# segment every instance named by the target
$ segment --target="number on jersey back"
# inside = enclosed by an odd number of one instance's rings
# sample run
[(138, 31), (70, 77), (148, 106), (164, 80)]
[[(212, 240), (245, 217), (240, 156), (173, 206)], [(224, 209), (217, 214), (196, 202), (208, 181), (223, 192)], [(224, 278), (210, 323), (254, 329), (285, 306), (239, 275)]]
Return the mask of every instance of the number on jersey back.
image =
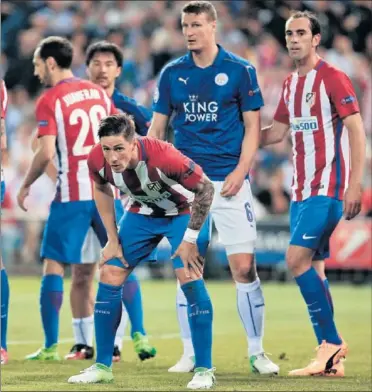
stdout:
[(83, 200), (93, 200), (92, 183), (90, 179), (87, 164), (87, 158), (91, 149), (98, 141), (98, 129), (100, 120), (108, 115), (116, 113), (116, 109), (103, 89), (89, 81), (73, 78), (63, 81), (45, 92), (38, 101), (36, 108), (36, 117), (38, 124), (38, 137), (49, 135), (56, 136), (56, 148), (57, 152), (55, 162), (59, 173), (57, 187), (56, 200), (63, 202)]

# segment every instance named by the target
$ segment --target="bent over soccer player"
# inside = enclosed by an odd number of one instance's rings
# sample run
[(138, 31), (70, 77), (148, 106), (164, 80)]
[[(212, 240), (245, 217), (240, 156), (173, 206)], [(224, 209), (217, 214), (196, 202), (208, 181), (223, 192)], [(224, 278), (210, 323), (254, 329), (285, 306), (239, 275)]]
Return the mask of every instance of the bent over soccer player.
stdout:
[[(111, 366), (115, 332), (121, 316), (121, 288), (126, 279), (139, 262), (147, 258), (163, 237), (167, 237), (172, 247), (174, 269), (188, 302), (189, 310), (189, 320), (195, 352), (196, 367), (194, 376), (187, 387), (191, 389), (209, 388), (213, 385), (214, 377), (211, 360), (212, 330), (212, 305), (202, 277), (203, 261), (198, 252), (196, 244), (197, 237), (210, 209), (214, 192), (212, 183), (204, 174), (200, 167), (169, 144), (147, 137), (135, 138), (135, 125), (131, 117), (125, 114), (108, 117), (101, 121), (99, 132), (100, 143), (93, 148), (89, 154), (88, 165), (95, 187), (95, 201), (107, 231), (108, 241), (102, 252), (102, 264), (99, 287), (95, 307), (95, 324), (97, 351), (97, 360), (95, 364), (78, 375), (70, 377), (69, 383), (89, 383), (108, 382), (113, 380)], [(129, 196), (129, 202), (117, 232), (115, 221), (113, 193), (110, 184)], [(194, 199), (190, 216), (190, 199), (194, 192)]]
[[(287, 264), (293, 275), (305, 301), (319, 346), (316, 358), (306, 368), (290, 371), (291, 376), (325, 375), (344, 376), (344, 367), (342, 360), (347, 353), (347, 346), (337, 331), (333, 314), (333, 304), (325, 271), (325, 259), (329, 257), (329, 240), (343, 213), (347, 220), (353, 219), (360, 211), (361, 201), (361, 186), (365, 156), (365, 135), (355, 92), (350, 80), (343, 72), (327, 63), (317, 55), (316, 49), (321, 39), (320, 25), (315, 15), (307, 12), (295, 12), (286, 23), (285, 32), (288, 51), (297, 68), (285, 81), (273, 124), (262, 130), (261, 144), (266, 145), (280, 141), (290, 129), (293, 146), (293, 156), (294, 170), (290, 216), (291, 239), (287, 254)], [(351, 153), (351, 166), (349, 155), (349, 148)]]

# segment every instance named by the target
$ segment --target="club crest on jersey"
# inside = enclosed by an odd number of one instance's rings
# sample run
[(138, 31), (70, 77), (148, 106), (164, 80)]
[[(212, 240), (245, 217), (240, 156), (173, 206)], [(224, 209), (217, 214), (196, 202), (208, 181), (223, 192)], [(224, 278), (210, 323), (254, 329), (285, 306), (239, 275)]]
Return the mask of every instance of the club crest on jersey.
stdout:
[(307, 93), (305, 97), (306, 102), (310, 108), (315, 104), (316, 94), (315, 92), (310, 92), (312, 93)]
[(154, 191), (159, 192), (162, 188), (161, 184), (157, 181), (153, 182), (151, 182), (147, 184), (147, 188), (148, 187), (150, 191)]
[(223, 73), (220, 73), (216, 75), (215, 79), (215, 83), (220, 86), (222, 86), (226, 85), (228, 81), (228, 77), (227, 74)]

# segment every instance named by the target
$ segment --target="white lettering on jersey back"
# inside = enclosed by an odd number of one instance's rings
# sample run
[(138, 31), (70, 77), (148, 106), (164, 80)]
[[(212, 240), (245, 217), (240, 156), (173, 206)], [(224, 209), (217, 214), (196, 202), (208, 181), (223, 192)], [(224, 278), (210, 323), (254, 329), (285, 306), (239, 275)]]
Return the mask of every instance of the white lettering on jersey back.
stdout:
[(78, 102), (80, 102), (86, 100), (100, 99), (100, 95), (98, 90), (93, 88), (89, 89), (84, 89), (69, 93), (69, 94), (63, 96), (62, 98), (67, 107)]

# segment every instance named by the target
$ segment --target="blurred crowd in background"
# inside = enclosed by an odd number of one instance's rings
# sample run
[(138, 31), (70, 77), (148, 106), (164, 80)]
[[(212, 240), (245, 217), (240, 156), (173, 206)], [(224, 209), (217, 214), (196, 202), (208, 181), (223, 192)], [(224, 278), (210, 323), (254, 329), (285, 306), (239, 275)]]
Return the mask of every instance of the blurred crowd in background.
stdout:
[[(30, 145), (31, 137), (36, 127), (34, 113), (35, 101), (43, 88), (33, 73), (32, 56), (37, 43), (46, 36), (61, 35), (68, 37), (74, 45), (73, 71), (76, 77), (86, 78), (85, 51), (90, 42), (105, 39), (118, 44), (124, 52), (124, 61), (118, 87), (126, 94), (146, 106), (151, 107), (153, 90), (160, 70), (170, 60), (185, 53), (185, 46), (180, 24), (180, 16), (184, 1), (127, 1), (123, 0), (101, 1), (84, 0), (68, 1), (17, 0), (1, 2), (1, 62), (0, 75), (5, 81), (10, 95), (6, 121), (9, 150), (4, 162), (7, 191), (4, 209), (2, 232), (12, 242), (22, 244), (22, 258), (34, 261), (42, 227), (55, 187), (45, 175), (34, 185), (28, 201), (29, 213), (24, 215), (15, 205), (15, 195), (33, 154)], [(272, 120), (279, 98), (283, 80), (293, 67), (285, 49), (284, 25), (292, 10), (312, 10), (318, 15), (322, 28), (322, 44), (318, 53), (326, 60), (340, 68), (351, 78), (357, 93), (368, 139), (363, 215), (371, 214), (372, 206), (371, 186), (372, 164), (371, 148), (372, 126), (372, 0), (327, 1), (321, 0), (231, 0), (213, 2), (218, 12), (218, 41), (225, 48), (251, 61), (256, 68), (265, 103), (262, 113), (262, 122), (265, 126)], [(278, 145), (259, 151), (251, 176), (256, 202), (256, 214), (259, 220), (271, 214), (287, 214), (292, 176), (291, 150), (290, 141), (286, 140)]]

